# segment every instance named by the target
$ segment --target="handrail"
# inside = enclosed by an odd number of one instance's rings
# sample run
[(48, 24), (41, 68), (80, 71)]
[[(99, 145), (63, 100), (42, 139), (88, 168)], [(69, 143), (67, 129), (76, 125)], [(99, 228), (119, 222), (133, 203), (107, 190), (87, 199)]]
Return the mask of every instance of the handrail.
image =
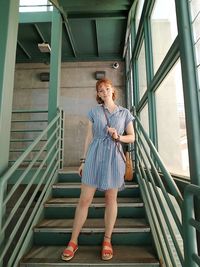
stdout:
[[(147, 215), (153, 230), (152, 232), (154, 237), (157, 242), (155, 242), (159, 255), (162, 260), (166, 266), (172, 266), (174, 267), (183, 266), (184, 256), (182, 247), (183, 229), (181, 219), (181, 215), (183, 204), (183, 198), (179, 190), (170, 174), (166, 168), (157, 150), (145, 131), (138, 117), (134, 114), (135, 120), (135, 134), (136, 132), (135, 151), (136, 173), (137, 177), (147, 209)], [(180, 241), (176, 240), (179, 236)], [(169, 191), (166, 190), (167, 187)]]
[[(63, 112), (59, 110), (56, 116), (36, 139), (27, 149), (0, 178), (0, 265), (4, 263), (6, 267), (15, 266), (16, 262), (20, 254), (19, 252), (22, 247), (28, 233), (32, 228), (33, 220), (36, 216), (41, 205), (41, 201), (44, 201), (44, 196), (47, 197), (47, 193), (55, 177), (55, 173), (62, 164), (63, 159), (60, 155), (61, 151), (63, 150), (61, 146), (63, 143), (63, 135), (61, 136), (64, 127), (63, 122)], [(19, 173), (19, 168), (27, 158), (32, 151), (35, 151), (33, 159), (27, 167), (22, 170), (16, 182), (10, 186), (13, 176)], [(46, 141), (44, 141), (43, 146), (38, 147), (39, 142), (44, 139), (44, 135), (48, 137)], [(12, 199), (15, 198), (19, 189), (21, 190), (20, 195), (14, 203)], [(6, 255), (11, 249), (12, 253), (9, 256), (9, 261), (5, 262)], [(21, 230), (21, 226), (25, 219), (26, 221), (26, 226)], [(20, 214), (20, 207), (25, 202), (25, 206)], [(12, 203), (12, 206), (8, 213), (9, 203)], [(46, 149), (45, 157), (40, 158)], [(39, 164), (37, 168), (33, 168), (35, 163)], [(11, 245), (14, 239), (15, 241), (15, 246)], [(36, 195), (40, 197), (36, 201), (35, 199)], [(8, 228), (13, 230), (9, 230), (9, 235), (7, 238)], [(29, 179), (25, 187), (25, 180)], [(30, 190), (33, 190), (30, 197)], [(16, 236), (18, 236), (18, 240), (16, 240)]]
[(24, 110), (14, 110), (11, 112), (15, 114), (16, 113), (48, 113), (48, 110), (29, 110), (31, 109), (27, 110), (23, 109)]
[(194, 203), (195, 197), (198, 197), (196, 201), (200, 201), (200, 186), (199, 186), (191, 184), (186, 186), (184, 193), (184, 201), (183, 218), (184, 240), (184, 250), (185, 256), (184, 267), (195, 267), (200, 266), (200, 255), (198, 254), (197, 241), (197, 235), (196, 231), (200, 233), (200, 225), (199, 218), (197, 222), (197, 220), (194, 211)]
[(137, 116), (136, 119), (136, 120), (140, 127), (140, 129), (143, 135), (151, 150), (151, 151), (156, 159), (157, 163), (158, 163), (159, 167), (163, 173), (165, 177), (167, 183), (171, 191), (171, 192), (176, 199), (180, 206), (182, 205), (183, 199), (183, 198), (176, 184), (168, 171), (165, 166), (160, 156), (152, 142), (149, 138), (147, 134), (142, 126), (141, 122), (139, 120)]

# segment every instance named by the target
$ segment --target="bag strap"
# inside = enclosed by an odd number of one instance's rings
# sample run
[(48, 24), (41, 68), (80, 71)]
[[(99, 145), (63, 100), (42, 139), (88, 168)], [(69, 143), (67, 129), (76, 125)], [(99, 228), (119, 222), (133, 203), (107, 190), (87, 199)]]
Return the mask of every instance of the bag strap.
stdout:
[[(124, 162), (126, 162), (126, 159), (124, 154), (120, 149), (119, 145), (119, 141), (116, 141), (114, 138), (113, 141), (114, 141), (117, 148)], [(106, 111), (104, 106), (102, 103), (102, 109), (103, 107), (104, 114), (106, 118), (108, 128), (109, 126), (110, 128), (110, 125), (107, 114), (106, 115)]]

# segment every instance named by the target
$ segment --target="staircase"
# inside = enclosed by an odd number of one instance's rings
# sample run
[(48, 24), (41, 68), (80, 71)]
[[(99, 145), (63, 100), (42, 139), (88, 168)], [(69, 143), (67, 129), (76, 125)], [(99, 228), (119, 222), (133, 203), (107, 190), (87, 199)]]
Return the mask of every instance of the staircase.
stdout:
[(134, 266), (151, 267), (160, 266), (155, 252), (150, 228), (145, 217), (145, 211), (143, 203), (140, 197), (140, 192), (138, 184), (130, 182), (126, 184), (126, 189), (118, 193), (118, 216), (112, 237), (112, 242), (114, 251), (114, 255), (113, 259), (107, 262), (101, 260), (100, 254), (102, 241), (104, 233), (104, 223), (103, 219), (104, 211), (104, 193), (97, 191), (89, 209), (88, 218), (79, 237), (79, 249), (74, 258), (68, 262), (61, 261), (61, 253), (68, 242), (70, 238), (75, 210), (80, 192), (80, 178), (76, 172), (59, 173), (58, 182), (52, 187), (52, 198), (47, 201), (44, 206), (44, 210), (45, 218), (34, 227), (34, 245), (27, 255), (24, 256), (20, 263), (20, 267), (39, 267), (78, 266), (82, 266), (86, 267), (93, 266)]

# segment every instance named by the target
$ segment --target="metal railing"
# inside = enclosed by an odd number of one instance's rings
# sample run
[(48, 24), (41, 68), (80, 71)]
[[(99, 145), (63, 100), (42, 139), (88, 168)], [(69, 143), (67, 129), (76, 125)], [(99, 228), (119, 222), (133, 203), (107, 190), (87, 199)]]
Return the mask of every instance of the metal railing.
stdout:
[[(27, 236), (32, 234), (32, 228), (38, 217), (43, 206), (42, 204), (47, 197), (51, 190), (51, 186), (56, 178), (57, 171), (62, 164), (62, 158), (61, 149), (63, 134), (63, 112), (59, 111), (57, 115), (36, 139), (8, 170), (0, 179), (0, 266), (4, 266), (8, 267), (13, 266), (17, 266), (17, 263), (21, 257), (27, 245), (26, 243)], [(19, 171), (19, 167), (44, 138), (47, 135), (47, 139), (43, 144), (41, 148), (35, 154), (32, 160), (27, 167)], [(44, 150), (47, 150), (45, 157), (41, 160), (41, 156)], [(39, 162), (38, 168), (34, 168), (35, 163)], [(15, 183), (11, 183), (14, 176), (15, 178)]]
[(191, 184), (186, 187), (186, 188), (184, 192), (184, 201), (183, 218), (184, 240), (184, 248), (185, 258), (184, 267), (195, 267), (200, 266), (200, 255), (198, 254), (197, 239), (197, 233), (200, 234), (200, 224), (199, 217), (197, 221), (196, 215), (194, 211), (195, 200), (195, 196), (197, 198), (196, 201), (197, 201), (196, 205), (199, 210), (200, 194), (200, 187), (192, 184)]
[[(12, 165), (27, 148), (39, 135), (47, 126), (48, 122), (48, 111), (46, 110), (12, 110), (11, 131), (10, 148), (9, 163)], [(32, 151), (32, 152), (27, 159), (22, 163), (27, 165), (31, 161), (34, 154), (38, 152), (39, 148), (36, 149)], [(45, 135), (44, 137), (41, 141), (40, 139), (40, 144), (38, 144), (38, 148), (39, 146), (41, 147), (44, 142), (45, 142), (47, 138)], [(44, 156), (45, 156), (46, 150), (44, 150), (43, 155)]]
[(168, 267), (174, 267), (183, 266), (184, 259), (183, 246), (183, 231), (181, 213), (182, 215), (183, 198), (179, 190), (170, 174), (167, 170), (156, 149), (146, 133), (138, 117), (135, 115), (135, 128), (136, 136), (135, 147), (136, 153), (135, 159), (137, 180), (140, 186), (143, 198), (146, 208), (147, 214), (152, 231), (161, 264)]

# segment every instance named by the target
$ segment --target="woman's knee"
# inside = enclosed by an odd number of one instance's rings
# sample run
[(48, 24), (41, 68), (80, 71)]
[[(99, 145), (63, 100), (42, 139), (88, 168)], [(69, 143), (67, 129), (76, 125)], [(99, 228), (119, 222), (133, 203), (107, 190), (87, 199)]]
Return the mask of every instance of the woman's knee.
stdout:
[(84, 208), (88, 208), (91, 202), (91, 199), (87, 198), (80, 198), (79, 201), (79, 207)]
[(79, 200), (79, 206), (83, 207), (81, 208), (88, 207), (89, 207), (90, 203), (91, 204), (95, 191), (95, 189), (89, 187), (84, 185), (85, 186), (82, 186), (81, 194)]
[(115, 192), (106, 192), (105, 196), (105, 200), (106, 206), (110, 205), (114, 205), (117, 204), (117, 193)]

